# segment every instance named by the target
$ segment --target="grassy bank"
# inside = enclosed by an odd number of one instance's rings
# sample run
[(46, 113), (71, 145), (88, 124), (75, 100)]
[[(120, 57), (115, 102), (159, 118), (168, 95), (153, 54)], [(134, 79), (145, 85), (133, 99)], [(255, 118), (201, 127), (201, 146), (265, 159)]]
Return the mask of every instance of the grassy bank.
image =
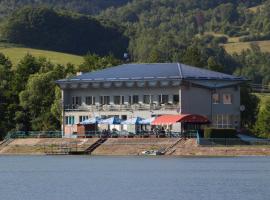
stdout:
[(268, 40), (266, 41), (247, 42), (238, 42), (230, 43), (222, 45), (228, 53), (232, 54), (235, 53), (241, 53), (241, 51), (245, 50), (250, 49), (250, 44), (253, 43), (257, 44), (260, 48), (262, 52), (270, 52), (270, 40)]
[(60, 64), (65, 65), (68, 63), (74, 64), (75, 65), (79, 65), (83, 62), (83, 58), (80, 56), (69, 54), (58, 52), (42, 50), (29, 48), (22, 47), (10, 44), (2, 43), (0, 43), (0, 52), (7, 56), (15, 66), (26, 54), (30, 54), (36, 57), (44, 57), (48, 59), (50, 61), (55, 64)]

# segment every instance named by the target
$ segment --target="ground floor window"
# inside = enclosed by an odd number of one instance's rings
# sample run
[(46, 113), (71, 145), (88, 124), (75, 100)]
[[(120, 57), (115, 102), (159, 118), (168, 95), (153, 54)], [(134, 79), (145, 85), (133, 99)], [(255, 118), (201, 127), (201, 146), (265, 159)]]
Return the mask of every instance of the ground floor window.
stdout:
[(217, 128), (234, 128), (234, 117), (233, 115), (225, 114), (218, 114), (213, 116), (213, 125)]
[(127, 115), (122, 115), (121, 118), (123, 120), (127, 120)]
[(79, 122), (82, 122), (88, 119), (90, 117), (86, 116), (79, 116)]
[(73, 116), (66, 116), (65, 119), (65, 124), (68, 125), (74, 125), (75, 123), (75, 117)]

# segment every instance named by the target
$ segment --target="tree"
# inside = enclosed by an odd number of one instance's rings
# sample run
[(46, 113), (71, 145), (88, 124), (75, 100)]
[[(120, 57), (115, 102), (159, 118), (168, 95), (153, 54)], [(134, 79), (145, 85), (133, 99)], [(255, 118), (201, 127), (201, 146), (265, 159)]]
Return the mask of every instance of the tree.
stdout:
[(185, 52), (182, 58), (184, 63), (187, 64), (198, 67), (204, 67), (204, 63), (202, 59), (201, 53), (199, 48), (192, 46), (193, 47), (189, 47)]
[(37, 73), (40, 69), (41, 68), (40, 63), (35, 57), (29, 54), (25, 55), (16, 67), (15, 70), (15, 72), (13, 80), (13, 90), (19, 93), (23, 90), (24, 90), (26, 84), (30, 75)]
[(10, 89), (12, 75), (11, 66), (11, 64), (9, 60), (1, 53), (0, 54), (0, 114), (0, 140), (3, 139), (3, 138), (8, 131), (11, 125), (9, 113), (9, 105), (11, 102), (12, 98), (11, 87)]
[(241, 102), (240, 104), (245, 106), (245, 110), (241, 112), (241, 119), (242, 127), (245, 127), (249, 129), (252, 129), (256, 121), (258, 113), (259, 102), (259, 98), (255, 95), (251, 93), (252, 91), (251, 87), (248, 85), (243, 85), (241, 88), (241, 92), (240, 94), (241, 98)]
[(212, 56), (210, 57), (209, 57), (207, 61), (208, 67), (208, 69), (215, 71), (217, 71), (222, 72), (223, 70), (222, 66), (220, 66), (220, 64), (216, 62), (215, 58)]
[(80, 65), (78, 69), (81, 72), (89, 72), (98, 70), (113, 66), (119, 65), (121, 62), (121, 61), (117, 59), (112, 55), (107, 56), (103, 57), (101, 57), (95, 54), (86, 54), (88, 55), (84, 56), (84, 60), (83, 64)]
[(257, 122), (256, 120), (255, 129), (254, 127), (255, 132), (258, 136), (266, 138), (270, 138), (270, 125), (269, 127), (270, 121), (270, 99), (268, 99), (264, 101), (266, 102), (260, 102), (264, 104), (262, 104), (259, 110), (258, 117)]
[(28, 112), (29, 114), (32, 130), (37, 130), (41, 131), (50, 130), (57, 130), (57, 120), (50, 112), (51, 106), (54, 102), (55, 96), (55, 88), (56, 86), (54, 81), (58, 78), (53, 71), (45, 73), (32, 75), (27, 82), (26, 89), (20, 93), (20, 104), (24, 110)]
[(12, 43), (21, 44), (31, 47), (45, 49), (82, 55), (86, 54), (88, 52), (104, 55), (111, 53), (116, 56), (121, 57), (128, 47), (128, 38), (123, 35), (120, 28), (118, 28), (115, 24), (103, 23), (89, 16), (68, 12), (58, 12), (52, 9), (45, 7), (25, 7), (14, 12), (8, 19), (3, 28), (3, 34), (7, 41)]

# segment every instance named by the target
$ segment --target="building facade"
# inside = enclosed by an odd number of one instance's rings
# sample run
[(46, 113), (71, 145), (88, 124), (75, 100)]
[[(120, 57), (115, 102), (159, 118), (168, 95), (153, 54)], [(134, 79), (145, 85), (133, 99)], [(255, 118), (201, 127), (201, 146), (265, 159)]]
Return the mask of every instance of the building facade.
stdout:
[[(76, 124), (93, 117), (101, 117), (103, 118), (115, 116), (124, 120), (136, 117), (148, 118), (168, 114), (180, 115), (178, 114), (198, 114), (207, 117), (211, 123), (211, 126), (219, 128), (232, 128), (239, 127), (240, 123), (240, 84), (247, 80), (243, 78), (177, 63), (159, 63), (157, 64), (126, 64), (94, 72), (82, 74), (68, 79), (58, 80), (57, 83), (62, 90), (63, 118), (63, 130), (66, 135), (76, 132)], [(176, 126), (175, 129), (181, 129)]]

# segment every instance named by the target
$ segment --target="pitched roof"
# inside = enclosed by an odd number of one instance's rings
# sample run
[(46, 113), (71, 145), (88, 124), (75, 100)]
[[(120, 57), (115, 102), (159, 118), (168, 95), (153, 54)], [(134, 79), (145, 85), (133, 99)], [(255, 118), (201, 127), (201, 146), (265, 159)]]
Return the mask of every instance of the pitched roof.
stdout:
[(201, 68), (193, 67), (188, 65), (177, 63), (153, 63), (151, 64), (125, 64), (93, 72), (85, 73), (81, 75), (70, 78), (57, 81), (57, 82), (90, 81), (88, 82), (103, 81), (101, 82), (108, 81), (114, 81), (137, 80), (144, 80), (175, 79), (200, 80), (241, 80), (239, 81), (246, 80), (244, 78), (217, 72)]

